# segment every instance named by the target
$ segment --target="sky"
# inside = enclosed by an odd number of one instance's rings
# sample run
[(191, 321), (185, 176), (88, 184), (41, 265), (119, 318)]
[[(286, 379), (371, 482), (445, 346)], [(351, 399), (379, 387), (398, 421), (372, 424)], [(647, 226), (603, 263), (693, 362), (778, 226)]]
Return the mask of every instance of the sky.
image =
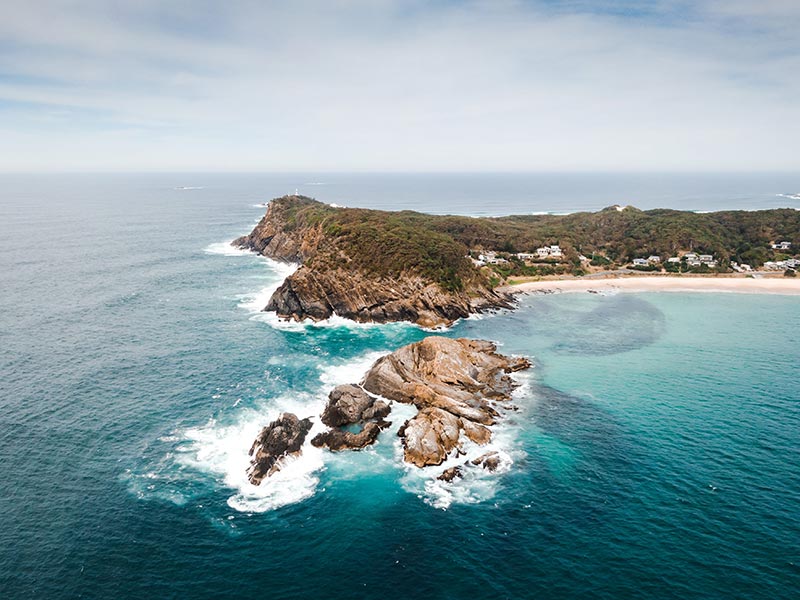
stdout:
[(0, 0), (0, 171), (797, 171), (800, 167), (800, 0), (542, 0), (538, 1), (304, 0), (281, 1), (215, 0)]

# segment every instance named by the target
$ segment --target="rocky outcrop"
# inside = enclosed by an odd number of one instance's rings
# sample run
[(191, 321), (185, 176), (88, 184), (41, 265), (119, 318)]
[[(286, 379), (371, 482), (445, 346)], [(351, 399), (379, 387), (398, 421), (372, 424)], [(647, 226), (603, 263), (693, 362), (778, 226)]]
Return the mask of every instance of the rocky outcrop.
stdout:
[(389, 415), (391, 409), (387, 403), (365, 392), (361, 387), (347, 384), (338, 386), (329, 393), (329, 401), (321, 417), (322, 422), (330, 427), (338, 427), (373, 419), (381, 419)]
[[(463, 255), (456, 258), (464, 262), (458, 265), (461, 275), (457, 285), (448, 287), (413, 268), (404, 269), (408, 256), (404, 247), (381, 248), (381, 252), (399, 254), (391, 272), (377, 272), (366, 267), (371, 262), (359, 254), (373, 251), (352, 243), (348, 245), (337, 234), (335, 223), (323, 226), (324, 219), (335, 220), (339, 211), (346, 211), (354, 209), (336, 209), (301, 196), (287, 196), (271, 201), (264, 217), (250, 234), (233, 241), (234, 246), (250, 249), (275, 260), (299, 264), (297, 271), (287, 277), (273, 294), (264, 310), (276, 312), (280, 317), (300, 321), (307, 319), (318, 321), (336, 315), (360, 322), (410, 321), (426, 327), (449, 325), (458, 319), (492, 308), (511, 308), (510, 297), (494, 291), (485, 279)], [(427, 257), (430, 249), (422, 249), (416, 258)]]
[(365, 390), (395, 401), (413, 404), (420, 410), (416, 416), (406, 422), (398, 433), (403, 440), (404, 460), (419, 467), (441, 464), (454, 451), (460, 451), (461, 434), (481, 446), (492, 440), (490, 427), (497, 420), (499, 404), (510, 399), (510, 394), (517, 385), (508, 374), (531, 366), (527, 359), (507, 357), (497, 353), (495, 345), (488, 341), (448, 338), (432, 336), (413, 344), (408, 345), (378, 360), (367, 373), (362, 383)]
[[(399, 428), (405, 461), (418, 467), (440, 465), (451, 457), (464, 454), (465, 440), (484, 446), (492, 440), (492, 427), (501, 416), (501, 411), (515, 409), (507, 403), (516, 385), (509, 374), (530, 367), (530, 362), (524, 358), (504, 356), (496, 352), (496, 345), (487, 341), (432, 336), (403, 347), (377, 360), (368, 371), (360, 385), (339, 385), (331, 391), (320, 420), (330, 429), (313, 437), (310, 444), (335, 451), (363, 448), (375, 442), (381, 431), (390, 425), (385, 419), (392, 409), (384, 399), (415, 405), (419, 411)], [(284, 457), (299, 454), (311, 426), (311, 420), (285, 413), (262, 430), (250, 449), (252, 460), (247, 475), (255, 485), (282, 468)], [(497, 452), (489, 452), (444, 471), (437, 478), (448, 483), (465, 476), (466, 471), (479, 467), (493, 473), (500, 466), (501, 458)]]
[[(383, 419), (390, 414), (391, 408), (386, 402), (368, 394), (361, 387), (347, 384), (338, 386), (329, 393), (329, 401), (321, 417), (323, 423), (332, 428), (327, 431), (319, 434), (312, 439), (311, 444), (318, 447), (325, 446), (334, 451), (349, 449), (358, 449), (372, 444), (376, 441), (380, 431), (391, 424)], [(353, 425), (361, 426), (357, 433), (346, 428)]]
[(289, 413), (282, 413), (279, 418), (263, 428), (251, 447), (249, 453), (252, 458), (247, 474), (251, 483), (258, 486), (264, 478), (269, 476), (280, 470), (286, 457), (300, 454), (303, 443), (312, 426), (311, 419), (299, 419), (296, 415)]

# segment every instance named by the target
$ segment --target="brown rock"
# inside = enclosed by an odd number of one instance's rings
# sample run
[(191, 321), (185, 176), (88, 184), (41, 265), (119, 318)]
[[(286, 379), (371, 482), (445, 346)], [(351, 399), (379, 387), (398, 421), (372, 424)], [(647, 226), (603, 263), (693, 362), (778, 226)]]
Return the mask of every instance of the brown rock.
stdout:
[[(366, 393), (361, 387), (351, 384), (338, 386), (329, 393), (329, 401), (321, 417), (323, 423), (331, 427), (353, 424), (372, 417), (365, 417), (364, 412), (373, 408), (376, 398)], [(388, 407), (385, 403), (381, 401), (381, 405)], [(376, 411), (370, 411), (371, 415)]]
[(365, 424), (359, 433), (354, 433), (337, 427), (329, 430), (314, 437), (311, 441), (312, 445), (318, 447), (327, 446), (330, 450), (335, 451), (350, 449), (359, 449), (372, 444), (377, 440), (378, 435), (382, 429), (390, 424), (382, 420), (381, 422), (369, 422)]
[(452, 482), (454, 479), (463, 477), (462, 469), (458, 466), (454, 466), (456, 467), (451, 467), (442, 472), (436, 479), (447, 482)]
[(461, 428), (460, 419), (451, 413), (435, 407), (431, 407), (420, 410), (416, 416), (405, 423), (402, 430), (402, 435), (404, 451), (404, 460), (419, 467), (441, 464), (458, 443)]
[(403, 425), (398, 433), (403, 440), (404, 460), (421, 467), (441, 464), (453, 450), (460, 450), (459, 442), (461, 431), (476, 444), (487, 444), (491, 438), (491, 426), (499, 414), (493, 404), (508, 400), (516, 384), (507, 374), (530, 366), (528, 359), (507, 357), (496, 353), (496, 346), (489, 341), (458, 339), (431, 336), (419, 342), (408, 345), (378, 360), (366, 374), (362, 385), (367, 391), (396, 401), (413, 404), (419, 408), (418, 414)]
[[(359, 386), (347, 384), (338, 386), (329, 393), (329, 401), (321, 417), (324, 424), (332, 428), (314, 437), (311, 443), (318, 447), (327, 446), (330, 450), (337, 451), (347, 449), (360, 449), (375, 442), (380, 431), (390, 425), (383, 419), (390, 414), (391, 408), (386, 402), (368, 394)], [(361, 430), (357, 433), (343, 429), (346, 425), (362, 424)]]
[(470, 440), (479, 445), (485, 445), (491, 440), (492, 434), (491, 430), (487, 427), (471, 421), (467, 419), (461, 418), (461, 425), (465, 434)]
[(289, 413), (282, 413), (279, 418), (263, 428), (251, 447), (249, 454), (252, 458), (248, 473), (249, 481), (255, 485), (259, 485), (263, 479), (280, 470), (282, 466), (282, 460), (287, 456), (300, 454), (303, 443), (312, 426), (311, 419), (300, 420), (296, 415)]
[(484, 468), (492, 472), (496, 471), (499, 466), (500, 462), (500, 458), (498, 453), (493, 451), (494, 452), (489, 452), (471, 461), (472, 465), (480, 465)]

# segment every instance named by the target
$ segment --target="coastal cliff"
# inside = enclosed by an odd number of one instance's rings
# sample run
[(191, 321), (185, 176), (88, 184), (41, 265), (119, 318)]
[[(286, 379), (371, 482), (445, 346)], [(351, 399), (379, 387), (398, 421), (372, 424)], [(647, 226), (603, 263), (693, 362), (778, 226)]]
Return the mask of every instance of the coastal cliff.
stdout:
[(286, 196), (271, 201), (266, 214), (250, 234), (233, 241), (234, 245), (252, 250), (272, 259), (301, 265), (273, 294), (264, 310), (276, 312), (280, 317), (299, 321), (309, 318), (317, 322), (335, 315), (361, 322), (409, 321), (428, 327), (452, 324), (456, 320), (486, 309), (509, 307), (509, 298), (494, 291), (489, 281), (468, 259), (468, 247), (449, 236), (426, 227), (424, 221), (408, 214), (359, 209), (337, 208), (300, 196)]

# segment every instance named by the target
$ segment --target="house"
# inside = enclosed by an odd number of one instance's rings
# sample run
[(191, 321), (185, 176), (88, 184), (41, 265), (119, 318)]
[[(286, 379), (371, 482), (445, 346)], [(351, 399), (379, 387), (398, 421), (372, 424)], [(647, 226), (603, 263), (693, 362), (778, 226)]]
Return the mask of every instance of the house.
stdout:
[(667, 259), (668, 264), (669, 263), (674, 264), (680, 263), (681, 261), (680, 257), (671, 257)]
[(647, 261), (650, 263), (656, 264), (661, 262), (661, 260), (660, 256), (652, 255), (648, 257)]
[(687, 264), (692, 267), (699, 266), (702, 264), (700, 260), (696, 258), (690, 258), (692, 259), (687, 259)]
[(707, 255), (703, 254), (705, 255), (699, 255), (698, 259), (699, 259), (701, 263), (707, 263), (714, 262), (714, 260), (713, 255)]
[(683, 258), (685, 258), (687, 261), (696, 260), (698, 259), (698, 255), (695, 253), (686, 253)]
[(786, 269), (788, 266), (787, 261), (768, 261), (763, 264), (765, 270), (781, 271)]
[(731, 267), (734, 271), (742, 273), (743, 272), (752, 272), (751, 266), (747, 264), (739, 264), (733, 261), (731, 263)]
[(646, 259), (640, 258), (636, 258), (634, 259), (633, 260), (633, 265), (636, 266), (648, 266), (650, 262)]
[(772, 243), (771, 245), (772, 249), (783, 250), (788, 250), (791, 248), (792, 244), (791, 242), (785, 241), (780, 241), (782, 242)]
[(550, 248), (550, 255), (553, 257), (561, 257), (562, 255), (562, 251), (558, 245), (551, 245)]
[(525, 261), (529, 260), (533, 260), (535, 257), (535, 255), (530, 253), (517, 253), (516, 256), (519, 259)]
[(539, 258), (548, 258), (550, 254), (550, 248), (548, 247), (539, 247), (536, 252)]

